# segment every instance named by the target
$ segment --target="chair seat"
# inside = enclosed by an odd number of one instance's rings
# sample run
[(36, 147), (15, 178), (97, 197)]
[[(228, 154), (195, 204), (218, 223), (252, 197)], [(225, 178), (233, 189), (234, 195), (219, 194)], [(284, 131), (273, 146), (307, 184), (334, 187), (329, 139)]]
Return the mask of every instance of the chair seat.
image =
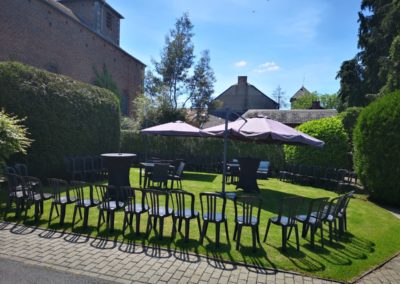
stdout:
[(300, 222), (305, 222), (307, 219), (307, 215), (296, 215), (295, 219)]
[(236, 220), (237, 223), (244, 225), (251, 225), (256, 226), (258, 224), (258, 220), (257, 217), (252, 216), (250, 222), (248, 222), (248, 219), (246, 223), (245, 224), (243, 216), (238, 216)]
[(157, 213), (155, 209), (153, 213), (151, 208), (148, 215), (154, 216), (165, 217), (171, 215), (173, 213), (173, 209), (172, 208), (168, 208), (168, 212), (166, 212), (166, 208), (164, 207), (159, 207), (158, 211)]
[(189, 219), (192, 218), (199, 216), (199, 212), (197, 211), (192, 212), (195, 213), (192, 216), (192, 213), (191, 209), (187, 209), (182, 212), (183, 211), (174, 211), (173, 216), (174, 214), (174, 217)]
[(72, 200), (67, 198), (66, 196), (63, 196), (58, 199), (53, 201), (53, 202), (60, 204), (69, 204), (74, 202), (77, 200), (72, 201)]
[(101, 202), (99, 200), (93, 199), (95, 200), (86, 199), (84, 200), (78, 200), (77, 203), (78, 206), (87, 207), (93, 207), (99, 205)]
[(145, 212), (149, 210), (149, 207), (146, 203), (143, 207), (141, 204), (135, 204), (135, 206), (131, 205), (125, 206), (125, 207), (124, 211), (130, 213), (141, 213)]
[(109, 202), (101, 203), (99, 207), (103, 210), (109, 210), (111, 211), (119, 209), (117, 208), (122, 208), (124, 207), (124, 203), (122, 202), (118, 202), (118, 205), (116, 201), (111, 201)]
[(280, 219), (278, 223), (278, 216), (274, 216), (276, 217), (271, 217), (270, 219), (272, 223), (277, 224), (283, 226), (290, 226), (296, 224), (292, 222), (290, 225), (289, 220), (289, 218), (284, 216), (280, 216), (282, 217)]
[(11, 192), (9, 195), (10, 197), (15, 198), (23, 198), (24, 196), (23, 192), (21, 191), (13, 191), (15, 192)]
[(226, 220), (226, 216), (223, 216), (221, 213), (217, 213), (214, 215), (206, 213), (204, 213), (203, 216), (203, 220), (213, 222), (222, 222)]
[(47, 200), (52, 198), (53, 196), (53, 194), (49, 193), (43, 193), (42, 196), (44, 200)]

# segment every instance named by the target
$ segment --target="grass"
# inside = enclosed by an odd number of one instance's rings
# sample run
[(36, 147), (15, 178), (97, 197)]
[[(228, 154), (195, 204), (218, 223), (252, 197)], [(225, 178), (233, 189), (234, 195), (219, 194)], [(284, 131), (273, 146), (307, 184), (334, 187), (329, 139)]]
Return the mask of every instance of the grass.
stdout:
[[(210, 225), (203, 245), (199, 244), (199, 233), (195, 219), (191, 223), (189, 243), (183, 242), (183, 235), (178, 233), (176, 239), (171, 241), (172, 221), (170, 217), (166, 219), (163, 240), (157, 240), (152, 232), (148, 240), (144, 237), (147, 215), (142, 216), (141, 227), (142, 235), (138, 236), (131, 232), (123, 239), (122, 232), (122, 225), (123, 217), (122, 213), (116, 213), (114, 234), (107, 234), (104, 225), (98, 234), (96, 230), (98, 211), (95, 207), (90, 210), (89, 221), (89, 227), (83, 231), (81, 219), (73, 231), (77, 234), (69, 240), (74, 242), (87, 241), (87, 235), (96, 238), (96, 246), (107, 246), (106, 239), (122, 241), (127, 251), (134, 252), (140, 252), (142, 245), (147, 245), (154, 249), (155, 254), (160, 247), (169, 249), (168, 253), (180, 258), (188, 259), (188, 253), (201, 254), (209, 257), (254, 265), (258, 267), (273, 268), (295, 271), (309, 275), (343, 281), (349, 281), (371, 268), (381, 263), (400, 251), (400, 220), (384, 209), (366, 200), (365, 196), (357, 195), (355, 199), (351, 200), (348, 210), (348, 231), (339, 241), (331, 244), (325, 238), (325, 247), (321, 249), (319, 237), (316, 237), (316, 247), (312, 250), (309, 244), (309, 236), (305, 239), (300, 238), (300, 252), (296, 251), (293, 233), (286, 253), (281, 252), (281, 231), (280, 227), (272, 225), (266, 242), (254, 253), (251, 247), (252, 243), (250, 229), (243, 229), (241, 242), (242, 246), (238, 252), (235, 248), (235, 244), (232, 240), (234, 224), (234, 206), (232, 201), (228, 200), (227, 205), (227, 211), (230, 243), (228, 244), (223, 226), (221, 229), (221, 245), (218, 250), (214, 244), (215, 236), (214, 225)], [(326, 197), (333, 197), (337, 194), (322, 189), (285, 183), (275, 179), (259, 180), (260, 193), (263, 200), (260, 230), (261, 242), (264, 236), (268, 218), (277, 213), (279, 202), (282, 197), (295, 196), (301, 196), (309, 198)], [(200, 211), (199, 193), (205, 191), (220, 191), (221, 185), (221, 176), (213, 174), (186, 172), (182, 187), (196, 195), (196, 209)], [(54, 219), (49, 228), (60, 231), (71, 232), (73, 206), (68, 206), (64, 227), (58, 226), (58, 219)], [(39, 227), (48, 228), (47, 220), (50, 209), (50, 202), (45, 202), (45, 212), (38, 223)], [(138, 169), (131, 169), (131, 186), (138, 186)], [(33, 225), (33, 207), (29, 212), (26, 224)], [(12, 213), (8, 213), (6, 221), (17, 221)], [(5, 207), (5, 197), (3, 193), (1, 200), (1, 208)], [(235, 191), (234, 185), (227, 185), (227, 191)], [(323, 235), (328, 236), (326, 229)]]

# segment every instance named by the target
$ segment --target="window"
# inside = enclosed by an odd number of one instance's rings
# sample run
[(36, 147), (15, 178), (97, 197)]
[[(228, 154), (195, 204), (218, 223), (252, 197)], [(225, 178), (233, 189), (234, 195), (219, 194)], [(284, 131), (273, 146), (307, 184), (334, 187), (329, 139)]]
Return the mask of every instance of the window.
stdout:
[(110, 12), (107, 12), (106, 15), (106, 24), (107, 28), (112, 29), (112, 16)]

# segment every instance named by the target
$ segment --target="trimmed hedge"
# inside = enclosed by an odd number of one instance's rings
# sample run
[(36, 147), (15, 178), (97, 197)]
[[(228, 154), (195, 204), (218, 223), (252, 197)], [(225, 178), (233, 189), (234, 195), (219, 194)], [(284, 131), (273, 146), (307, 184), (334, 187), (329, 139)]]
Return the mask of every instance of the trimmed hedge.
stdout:
[(89, 155), (118, 150), (120, 134), (120, 114), (118, 98), (110, 91), (87, 84), (76, 81), (68, 77), (55, 74), (14, 62), (1, 62), (0, 67), (0, 105), (9, 113), (26, 118), (25, 124), (28, 128), (34, 141), (28, 152), (27, 161), (31, 174), (43, 177), (60, 176), (64, 173), (65, 168), (63, 158), (70, 155)]
[[(210, 165), (220, 164), (223, 159), (223, 139), (211, 138), (166, 137), (147, 135), (141, 135), (134, 132), (125, 130), (121, 132), (121, 151), (126, 152), (132, 152), (137, 154), (143, 160), (147, 150), (147, 157), (160, 157), (166, 159), (174, 159), (181, 158), (185, 160), (189, 166), (203, 166), (203, 170), (208, 170)], [(272, 169), (279, 169), (283, 166), (284, 160), (283, 147), (280, 145), (268, 145), (234, 141), (228, 141), (228, 160), (241, 157), (252, 157), (270, 161)]]
[(354, 131), (354, 145), (355, 149), (354, 160), (356, 171), (359, 176), (361, 181), (370, 194), (373, 199), (382, 202), (395, 205), (400, 205), (400, 182), (399, 184), (400, 171), (400, 91), (388, 94), (367, 106), (361, 113)]
[(305, 146), (297, 146), (285, 145), (285, 156), (288, 163), (337, 168), (343, 168), (345, 169), (349, 167), (349, 161), (347, 153), (349, 152), (348, 137), (341, 121), (338, 117), (331, 117), (307, 122), (295, 128), (301, 131), (325, 142), (325, 146), (321, 149)]

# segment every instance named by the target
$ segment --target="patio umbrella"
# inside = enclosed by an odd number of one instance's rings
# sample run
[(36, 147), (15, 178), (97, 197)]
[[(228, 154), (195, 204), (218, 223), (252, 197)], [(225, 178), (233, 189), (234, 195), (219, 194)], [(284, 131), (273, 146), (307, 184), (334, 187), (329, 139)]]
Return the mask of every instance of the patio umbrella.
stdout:
[(140, 132), (143, 134), (155, 135), (168, 136), (177, 136), (192, 137), (209, 136), (213, 136), (213, 134), (202, 131), (200, 129), (189, 124), (178, 120), (179, 121), (166, 123), (143, 129)]
[(224, 124), (204, 129), (204, 134), (210, 133), (214, 135), (213, 137), (219, 137), (224, 138), (224, 150), (223, 173), (223, 182), (222, 191), (225, 192), (225, 185), (227, 150), (227, 139), (230, 138), (235, 140), (248, 141), (255, 141), (256, 143), (275, 144), (309, 145), (315, 147), (323, 147), (324, 142), (288, 126), (277, 121), (264, 117), (244, 118), (240, 117), (239, 119), (233, 122), (229, 122), (226, 120)]

